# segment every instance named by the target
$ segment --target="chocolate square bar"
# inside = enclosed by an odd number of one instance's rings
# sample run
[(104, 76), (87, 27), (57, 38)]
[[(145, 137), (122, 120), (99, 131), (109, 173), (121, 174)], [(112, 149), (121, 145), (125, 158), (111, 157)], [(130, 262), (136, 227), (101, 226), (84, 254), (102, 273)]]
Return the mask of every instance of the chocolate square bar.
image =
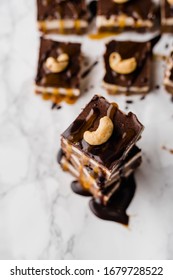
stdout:
[[(138, 120), (136, 116), (132, 113), (126, 115), (118, 109), (117, 104), (110, 104), (104, 97), (94, 96), (93, 98), (77, 118), (62, 135), (62, 144), (63, 150), (65, 149), (67, 153), (71, 151), (91, 166), (94, 170), (101, 169), (106, 174), (107, 178), (110, 178), (112, 174), (116, 171), (119, 165), (139, 138), (143, 130), (143, 126)], [(101, 118), (105, 116), (109, 117), (112, 121), (114, 126), (113, 132), (111, 136), (105, 144), (99, 145), (91, 145), (86, 142), (83, 137), (84, 132), (88, 130), (92, 131), (97, 129)]]
[(41, 38), (40, 51), (39, 57), (37, 74), (35, 82), (36, 83), (35, 88), (36, 93), (41, 94), (44, 99), (51, 99), (54, 103), (58, 103), (63, 100), (69, 103), (73, 103), (80, 94), (80, 89), (79, 85), (80, 81), (80, 73), (81, 51), (81, 45), (77, 43), (67, 43), (48, 40)]
[(113, 40), (106, 45), (106, 51), (104, 55), (105, 69), (105, 75), (103, 81), (103, 85), (107, 90), (110, 94), (123, 93), (129, 94), (138, 93), (147, 93), (150, 89), (150, 81), (151, 59), (151, 42), (144, 42), (122, 41), (117, 41)]
[[(135, 145), (140, 137), (143, 130), (143, 125), (139, 122), (137, 118), (133, 113), (125, 114), (118, 109), (118, 105), (114, 103), (109, 103), (105, 98), (95, 95), (72, 124), (66, 130), (62, 135), (61, 140), (61, 146), (62, 150), (59, 154), (58, 161), (65, 172), (68, 171), (78, 180), (72, 183), (72, 190), (78, 194), (87, 195), (92, 195), (94, 199), (90, 203), (91, 210), (96, 214), (98, 207), (101, 207), (101, 212), (104, 211), (103, 219), (115, 220), (123, 223), (127, 223), (127, 216), (124, 212), (125, 210), (123, 207), (123, 218), (119, 217), (122, 209), (118, 209), (120, 214), (116, 213), (116, 217), (112, 215), (113, 211), (105, 213), (105, 207), (110, 210), (110, 205), (121, 193), (125, 187), (124, 185), (133, 181), (130, 177), (141, 163), (141, 150)], [(127, 193), (119, 198), (125, 207), (127, 200), (129, 204), (132, 197), (132, 191), (134, 184), (131, 190), (130, 186)], [(96, 205), (95, 202), (101, 206)]]
[(98, 0), (98, 10), (96, 22), (98, 30), (101, 32), (115, 32), (125, 30), (129, 30), (144, 31), (153, 29), (155, 25), (157, 8), (156, 7), (152, 0), (147, 0), (143, 1), (137, 0)]
[(167, 65), (165, 73), (164, 81), (164, 85), (166, 89), (169, 93), (173, 94), (173, 51), (172, 51), (168, 59), (167, 60)]
[(161, 0), (161, 18), (162, 32), (169, 33), (173, 33), (173, 1), (171, 0)]
[(37, 15), (38, 27), (41, 32), (46, 33), (59, 33), (68, 34), (75, 33), (80, 34), (86, 32), (88, 25), (88, 16), (87, 7), (85, 1), (86, 0), (37, 0), (38, 11)]

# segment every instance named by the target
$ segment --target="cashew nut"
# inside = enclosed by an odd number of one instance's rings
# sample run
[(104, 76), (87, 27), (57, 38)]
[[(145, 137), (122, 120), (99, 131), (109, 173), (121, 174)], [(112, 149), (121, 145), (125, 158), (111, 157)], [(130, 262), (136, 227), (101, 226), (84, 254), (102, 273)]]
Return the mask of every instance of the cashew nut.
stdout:
[(167, 0), (167, 2), (171, 5), (173, 5), (173, 0)]
[(69, 62), (69, 58), (68, 54), (64, 53), (60, 54), (57, 58), (58, 59), (56, 59), (52, 57), (48, 57), (45, 64), (48, 70), (53, 73), (57, 73), (61, 72), (67, 67)]
[(130, 1), (128, 0), (113, 0), (114, 2), (119, 4), (124, 3)]
[(115, 52), (112, 52), (109, 58), (109, 62), (111, 69), (120, 74), (128, 74), (132, 72), (136, 69), (137, 65), (136, 59), (133, 57), (128, 59), (122, 60), (122, 59), (119, 53)]
[(85, 131), (83, 136), (85, 141), (89, 144), (92, 145), (100, 145), (106, 142), (111, 137), (113, 130), (113, 124), (111, 119), (107, 116), (106, 116), (102, 118), (101, 117), (99, 125), (97, 129), (97, 130), (90, 132), (92, 131)]

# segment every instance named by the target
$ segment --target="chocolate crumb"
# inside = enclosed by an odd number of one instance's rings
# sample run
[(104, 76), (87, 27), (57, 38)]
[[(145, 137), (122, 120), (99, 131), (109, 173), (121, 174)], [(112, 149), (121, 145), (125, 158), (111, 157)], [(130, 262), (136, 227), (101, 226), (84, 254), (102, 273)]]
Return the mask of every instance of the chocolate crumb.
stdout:
[(173, 102), (173, 94), (171, 97), (171, 102)]
[(156, 89), (160, 89), (160, 85), (156, 85), (155, 87)]
[(144, 100), (146, 97), (144, 94), (140, 99), (140, 100)]
[(95, 61), (87, 70), (82, 73), (81, 78), (86, 78), (87, 75), (88, 77), (88, 75), (92, 70), (98, 63), (98, 61)]
[(51, 108), (52, 110), (57, 109), (58, 110), (62, 108), (59, 104), (53, 103)]
[(172, 154), (173, 154), (173, 149), (169, 149), (165, 146), (162, 146), (162, 149), (167, 151)]
[(165, 44), (165, 48), (166, 50), (169, 46), (169, 44)]
[(127, 107), (126, 105), (125, 110), (128, 110), (128, 106)]
[(134, 102), (131, 100), (126, 100), (127, 105), (128, 104), (132, 104)]

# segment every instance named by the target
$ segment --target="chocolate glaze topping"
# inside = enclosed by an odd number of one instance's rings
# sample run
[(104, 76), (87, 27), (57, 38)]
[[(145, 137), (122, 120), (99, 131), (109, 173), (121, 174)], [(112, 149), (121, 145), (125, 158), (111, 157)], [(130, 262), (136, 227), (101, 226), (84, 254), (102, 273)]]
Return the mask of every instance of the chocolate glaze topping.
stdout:
[[(61, 136), (66, 139), (74, 146), (85, 154), (90, 158), (93, 159), (111, 171), (118, 164), (125, 158), (125, 154), (129, 148), (133, 146), (136, 142), (140, 135), (143, 129), (143, 125), (139, 122), (136, 116), (131, 112), (127, 115), (126, 115), (118, 109), (117, 104), (110, 104), (105, 98), (95, 95), (93, 98), (77, 118)], [(99, 124), (100, 118), (106, 116), (109, 110), (110, 114), (109, 116), (112, 120), (114, 125), (114, 129), (112, 135), (107, 142), (101, 145), (91, 146), (83, 139), (83, 135), (86, 130), (92, 131), (96, 130)]]
[[(135, 87), (143, 87), (148, 86), (149, 82), (150, 72), (150, 67), (151, 43), (149, 42), (143, 42), (121, 41), (117, 41), (113, 40), (106, 45), (106, 53), (105, 51), (104, 57), (106, 72), (104, 79), (105, 82), (109, 84), (113, 84), (125, 87), (129, 87), (133, 85)], [(134, 72), (125, 75), (123, 74), (119, 74), (112, 70), (109, 63), (109, 57), (112, 52), (118, 52), (122, 58), (123, 59), (127, 59), (132, 57), (136, 57), (135, 58), (137, 62), (137, 67)]]
[(108, 18), (112, 15), (114, 14), (117, 15), (125, 14), (137, 20), (139, 19), (143, 19), (144, 20), (148, 19), (153, 21), (155, 18), (155, 16), (156, 6), (154, 5), (152, 0), (145, 0), (145, 4), (143, 1), (137, 0), (131, 0), (123, 4), (117, 4), (112, 0), (101, 0), (99, 1), (98, 2), (98, 15), (103, 15), (107, 17)]
[[(41, 38), (40, 52), (39, 56), (38, 69), (36, 79), (36, 84), (42, 86), (49, 87), (75, 88), (79, 88), (79, 83), (80, 61), (80, 53), (81, 45), (77, 43), (68, 43), (58, 42)], [(65, 70), (59, 73), (52, 73), (47, 70), (45, 66), (46, 59), (49, 57), (57, 58), (61, 53), (67, 53), (69, 56), (69, 64)]]
[(163, 4), (164, 11), (165, 15), (165, 18), (169, 18), (173, 17), (173, 5), (172, 5), (166, 0), (162, 0)]
[(47, 20), (62, 19), (75, 19), (73, 20), (82, 19), (87, 20), (88, 16), (85, 0), (65, 0), (67, 1), (59, 0), (37, 0), (38, 10), (37, 17), (39, 21)]

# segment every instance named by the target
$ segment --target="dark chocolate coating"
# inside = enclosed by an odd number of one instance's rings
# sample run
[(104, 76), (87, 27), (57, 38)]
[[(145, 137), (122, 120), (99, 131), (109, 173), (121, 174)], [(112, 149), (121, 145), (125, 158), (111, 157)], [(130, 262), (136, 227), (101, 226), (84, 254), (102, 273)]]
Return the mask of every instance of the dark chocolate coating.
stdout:
[(38, 6), (37, 19), (40, 21), (48, 20), (61, 19), (72, 19), (76, 20), (79, 19), (83, 19), (87, 20), (88, 16), (85, 0), (65, 0), (67, 1), (59, 0), (37, 0), (37, 8)]
[[(99, 145), (94, 146), (90, 145), (83, 139), (83, 135), (86, 130), (94, 131), (98, 128), (99, 122), (101, 118), (107, 115), (107, 111), (111, 104), (103, 97), (95, 95), (91, 101), (86, 106), (81, 113), (71, 125), (67, 129), (61, 136), (66, 139), (74, 146), (81, 151), (90, 158), (93, 159), (103, 166), (112, 171), (112, 169), (124, 159), (128, 150), (135, 144), (139, 137), (143, 129), (143, 125), (139, 122), (136, 116), (131, 112), (127, 115), (122, 112), (118, 109), (117, 104), (113, 104), (110, 117), (114, 125), (114, 129), (112, 135), (105, 144)], [(93, 109), (93, 113), (90, 118), (85, 120)]]
[[(58, 42), (41, 38), (40, 49), (37, 74), (36, 79), (36, 84), (40, 86), (47, 87), (51, 87), (60, 88), (58, 87), (67, 88), (79, 88), (80, 62), (80, 56), (81, 44), (77, 43), (70, 43)], [(49, 57), (57, 58), (60, 53), (67, 53), (69, 56), (69, 63), (66, 69), (63, 71), (59, 73), (52, 73), (47, 70), (45, 66), (46, 59)]]
[(162, 0), (162, 8), (165, 10), (163, 12), (165, 16), (165, 18), (173, 18), (173, 5), (172, 5), (166, 0)]
[(152, 0), (147, 0), (143, 1), (139, 0), (131, 0), (125, 3), (119, 4), (116, 3), (112, 0), (102, 0), (98, 1), (98, 15), (103, 15), (107, 17), (108, 18), (112, 15), (118, 15), (125, 14), (137, 20), (139, 19), (148, 20), (146, 19), (153, 21), (155, 20), (156, 6), (154, 5)]
[[(126, 87), (128, 92), (128, 88), (132, 86), (135, 87), (142, 88), (140, 87), (150, 86), (150, 75), (151, 53), (151, 43), (149, 42), (141, 42), (123, 41), (119, 41), (111, 40), (106, 46), (106, 51), (104, 55), (104, 59), (106, 72), (104, 77), (104, 81), (109, 84), (121, 86)], [(136, 59), (137, 63), (137, 68), (132, 73), (128, 74), (119, 74), (112, 70), (109, 63), (109, 57), (111, 53), (112, 53), (115, 52), (119, 53), (122, 58), (122, 59), (126, 59), (134, 57)]]
[(126, 209), (127, 209), (135, 193), (136, 187), (136, 185), (135, 180), (133, 175), (132, 175), (126, 179), (124, 178), (121, 182), (120, 186), (115, 193), (114, 193), (109, 202), (108, 205), (104, 206), (103, 205), (96, 202), (94, 198), (91, 199), (89, 203), (90, 208), (93, 213), (98, 217), (105, 220), (109, 220), (121, 223), (127, 225), (128, 225), (129, 218), (126, 213)]

